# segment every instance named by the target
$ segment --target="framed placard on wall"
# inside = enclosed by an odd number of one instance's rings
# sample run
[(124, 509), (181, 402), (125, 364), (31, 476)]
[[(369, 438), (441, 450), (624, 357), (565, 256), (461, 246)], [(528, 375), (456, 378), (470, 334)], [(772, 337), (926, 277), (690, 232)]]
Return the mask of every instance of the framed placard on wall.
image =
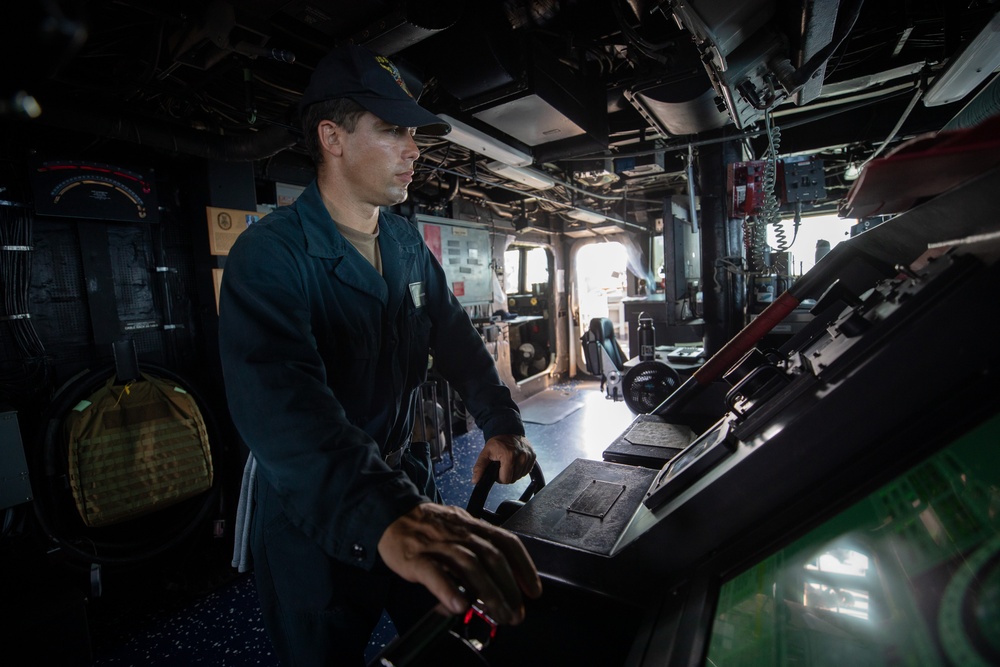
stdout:
[(227, 256), (237, 237), (250, 225), (259, 220), (262, 216), (256, 211), (250, 211), (208, 206), (206, 211), (210, 248), (210, 254), (218, 256)]

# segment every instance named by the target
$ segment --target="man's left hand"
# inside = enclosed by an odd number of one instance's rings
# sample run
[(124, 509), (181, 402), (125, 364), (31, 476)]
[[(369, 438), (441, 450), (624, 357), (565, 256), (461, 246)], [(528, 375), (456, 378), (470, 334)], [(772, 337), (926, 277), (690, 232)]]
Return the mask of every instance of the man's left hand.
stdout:
[(486, 442), (473, 468), (472, 479), (473, 484), (477, 484), (491, 461), (498, 461), (500, 465), (498, 481), (503, 484), (509, 484), (523, 477), (529, 473), (536, 459), (534, 451), (530, 443), (524, 436), (510, 435), (497, 435)]

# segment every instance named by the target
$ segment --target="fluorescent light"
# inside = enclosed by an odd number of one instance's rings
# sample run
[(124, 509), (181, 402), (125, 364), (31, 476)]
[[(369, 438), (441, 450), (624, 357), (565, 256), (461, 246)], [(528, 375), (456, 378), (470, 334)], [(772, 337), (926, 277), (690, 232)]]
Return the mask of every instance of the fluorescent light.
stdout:
[(925, 106), (937, 106), (960, 100), (995, 71), (1000, 65), (1000, 12), (998, 12), (976, 37), (969, 43), (961, 53), (934, 82), (923, 98)]
[(611, 235), (620, 233), (624, 231), (621, 227), (613, 223), (604, 225), (589, 227), (589, 228), (599, 235)]
[(480, 131), (445, 114), (438, 114), (439, 118), (451, 125), (451, 131), (444, 135), (443, 138), (478, 153), (511, 166), (523, 167), (531, 164), (533, 160), (531, 156), (517, 149), (507, 145)]
[(605, 216), (595, 212), (583, 209), (575, 208), (571, 208), (567, 213), (568, 216), (573, 219), (589, 223), (600, 223), (606, 220)]
[(579, 228), (577, 229), (568, 229), (564, 230), (564, 235), (573, 238), (582, 238), (593, 237), (597, 235), (588, 228)]
[(498, 161), (493, 161), (486, 164), (486, 168), (493, 172), (510, 180), (515, 181), (536, 189), (545, 189), (554, 187), (555, 181), (547, 175), (539, 171), (528, 168), (514, 166)]

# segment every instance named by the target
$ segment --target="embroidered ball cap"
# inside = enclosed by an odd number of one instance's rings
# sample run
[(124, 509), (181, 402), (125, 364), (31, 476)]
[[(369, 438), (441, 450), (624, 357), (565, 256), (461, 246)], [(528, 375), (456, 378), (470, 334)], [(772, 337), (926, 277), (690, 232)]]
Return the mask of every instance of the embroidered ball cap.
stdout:
[(450, 131), (450, 125), (422, 107), (415, 100), (398, 69), (388, 58), (374, 53), (363, 47), (351, 44), (335, 48), (319, 62), (300, 101), (300, 108), (305, 109), (308, 105), (325, 100), (345, 97), (353, 100), (384, 121), (403, 127), (415, 127), (425, 134), (442, 135)]

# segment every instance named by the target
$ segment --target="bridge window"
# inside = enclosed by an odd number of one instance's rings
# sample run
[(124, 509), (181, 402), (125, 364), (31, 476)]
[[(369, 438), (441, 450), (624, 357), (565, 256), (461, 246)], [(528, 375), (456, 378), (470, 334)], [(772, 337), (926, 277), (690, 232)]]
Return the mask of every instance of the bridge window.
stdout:
[(536, 293), (547, 291), (549, 280), (549, 255), (544, 247), (511, 246), (504, 254), (504, 288), (506, 295)]
[(851, 228), (858, 222), (856, 220), (844, 219), (835, 215), (804, 217), (796, 233), (793, 220), (783, 220), (779, 227), (775, 225), (768, 225), (768, 245), (775, 251), (786, 249), (791, 254), (790, 265), (784, 270), (791, 275), (802, 275), (815, 265), (817, 243), (821, 240), (826, 241), (831, 248), (850, 237)]

